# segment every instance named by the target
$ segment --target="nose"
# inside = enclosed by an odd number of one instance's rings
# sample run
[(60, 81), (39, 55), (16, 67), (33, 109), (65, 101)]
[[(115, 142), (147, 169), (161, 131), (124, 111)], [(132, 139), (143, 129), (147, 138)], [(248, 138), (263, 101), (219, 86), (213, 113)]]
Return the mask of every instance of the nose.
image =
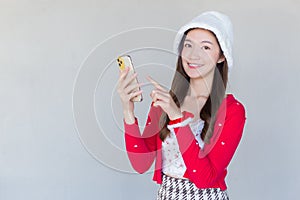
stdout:
[(196, 45), (193, 45), (193, 46), (190, 50), (187, 55), (188, 58), (192, 60), (200, 60), (202, 57), (204, 52), (203, 51), (200, 46)]

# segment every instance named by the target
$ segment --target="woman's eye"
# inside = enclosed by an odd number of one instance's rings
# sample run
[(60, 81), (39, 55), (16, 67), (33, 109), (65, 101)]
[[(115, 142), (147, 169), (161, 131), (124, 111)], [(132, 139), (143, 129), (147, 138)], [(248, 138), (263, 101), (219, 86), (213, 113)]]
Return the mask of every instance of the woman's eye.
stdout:
[(185, 45), (184, 43), (184, 47), (189, 48), (191, 47), (191, 44), (186, 43)]
[(203, 46), (202, 48), (205, 50), (210, 50), (210, 47), (208, 46)]

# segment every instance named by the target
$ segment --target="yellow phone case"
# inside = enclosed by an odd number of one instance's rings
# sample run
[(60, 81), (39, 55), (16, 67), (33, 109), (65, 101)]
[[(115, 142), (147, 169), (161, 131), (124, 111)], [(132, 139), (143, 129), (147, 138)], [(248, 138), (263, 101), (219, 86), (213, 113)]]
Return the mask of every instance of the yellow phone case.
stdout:
[[(131, 75), (135, 73), (134, 67), (133, 66), (131, 57), (128, 55), (122, 55), (124, 56), (119, 56), (117, 60), (119, 67), (120, 70), (125, 70), (125, 67), (129, 67), (129, 70), (128, 75)], [(131, 100), (135, 102), (139, 102), (143, 100), (142, 94), (141, 94), (137, 96), (132, 98)], [(138, 83), (138, 81), (136, 77), (131, 83), (132, 84)], [(139, 91), (140, 89), (140, 87), (136, 88), (133, 92)]]

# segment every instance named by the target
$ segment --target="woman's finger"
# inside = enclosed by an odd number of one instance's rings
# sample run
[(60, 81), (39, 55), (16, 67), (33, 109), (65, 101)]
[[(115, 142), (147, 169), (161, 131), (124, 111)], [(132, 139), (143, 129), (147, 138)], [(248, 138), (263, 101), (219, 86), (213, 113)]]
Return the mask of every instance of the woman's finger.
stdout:
[(151, 97), (154, 97), (155, 95), (164, 96), (165, 98), (169, 98), (169, 96), (170, 98), (169, 93), (156, 89), (157, 90), (153, 90), (150, 94)]
[(159, 100), (160, 101), (168, 102), (168, 100), (170, 97), (169, 95), (164, 92), (157, 90), (153, 90), (150, 95), (154, 103), (155, 102)]
[(120, 80), (120, 87), (124, 89), (130, 85), (135, 83), (133, 83), (133, 82), (136, 77), (137, 77), (137, 73), (135, 73), (131, 75), (128, 74), (123, 80)]
[(119, 75), (120, 73), (119, 80), (125, 79), (128, 73), (129, 69), (129, 67), (128, 67), (123, 70), (119, 70)]
[(135, 84), (130, 84), (129, 86), (124, 89), (124, 91), (127, 95), (128, 94), (132, 92), (140, 90), (138, 89), (144, 84), (142, 83), (133, 83)]
[(129, 98), (130, 100), (135, 97), (136, 97), (141, 94), (142, 94), (143, 90), (137, 90), (139, 91), (132, 92), (129, 94)]
[(149, 83), (153, 83), (151, 84), (158, 89), (166, 92), (167, 90), (162, 87), (159, 83), (154, 80), (149, 76), (147, 76), (147, 79), (151, 82)]

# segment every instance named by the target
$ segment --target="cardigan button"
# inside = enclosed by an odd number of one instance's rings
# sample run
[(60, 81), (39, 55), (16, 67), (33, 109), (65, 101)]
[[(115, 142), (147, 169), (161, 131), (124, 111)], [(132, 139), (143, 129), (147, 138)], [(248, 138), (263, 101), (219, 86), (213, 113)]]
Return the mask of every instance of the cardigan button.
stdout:
[(221, 122), (220, 124), (219, 122), (218, 126), (222, 126)]
[(134, 148), (137, 148), (138, 146), (139, 145), (134, 145)]
[(195, 173), (197, 170), (194, 169), (193, 172)]

